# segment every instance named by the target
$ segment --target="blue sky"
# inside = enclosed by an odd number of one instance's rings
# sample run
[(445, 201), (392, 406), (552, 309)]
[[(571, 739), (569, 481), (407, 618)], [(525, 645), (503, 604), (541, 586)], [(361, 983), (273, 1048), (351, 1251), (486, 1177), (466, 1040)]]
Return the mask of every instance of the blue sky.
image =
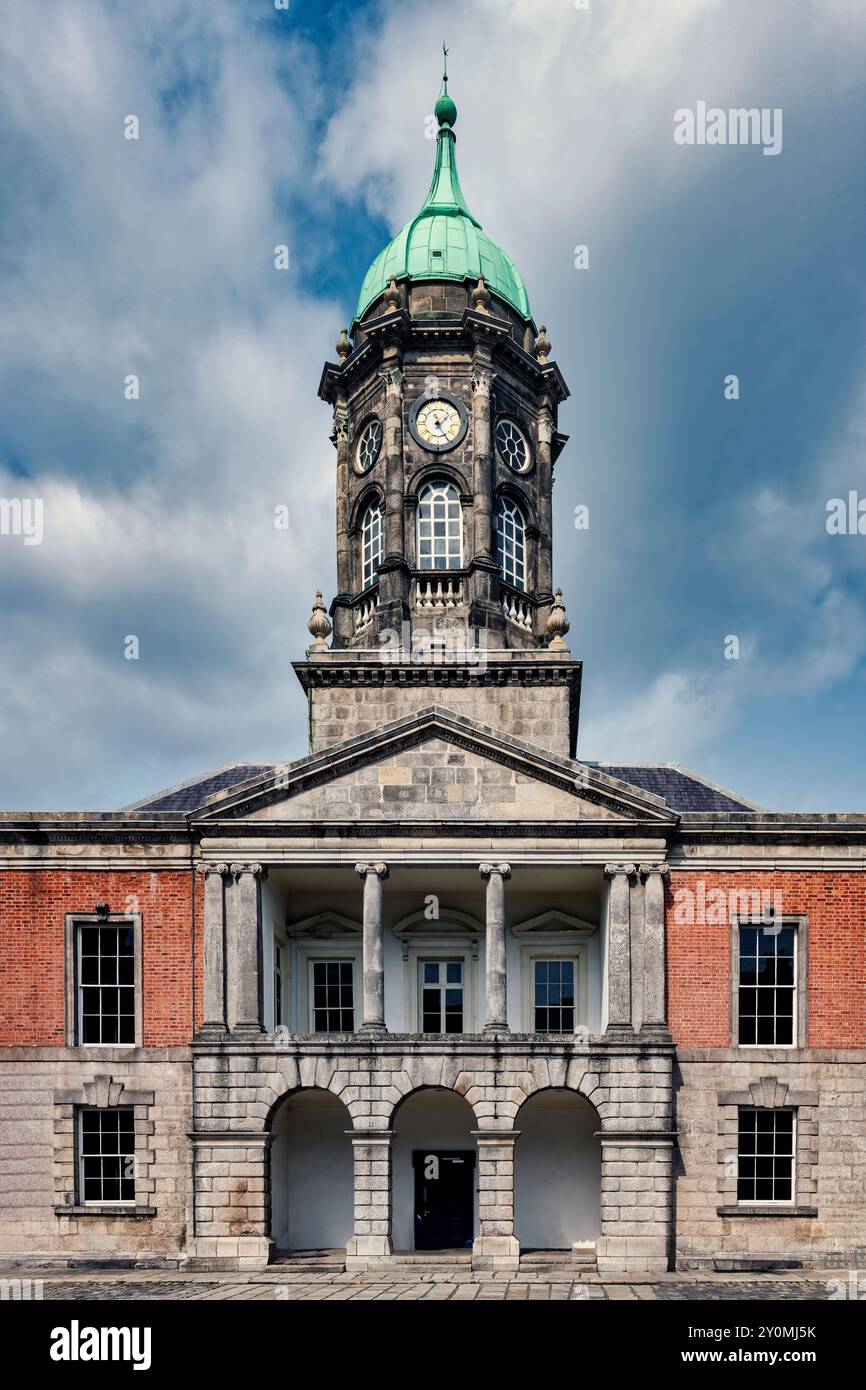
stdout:
[[(461, 182), (472, 212), (516, 260), (572, 392), (560, 422), (571, 437), (555, 485), (555, 571), (571, 617), (570, 647), (585, 662), (580, 754), (593, 760), (681, 762), (773, 809), (864, 810), (863, 732), (866, 685), (866, 535), (828, 536), (826, 501), (865, 488), (864, 170), (866, 14), (854, 0), (791, 5), (788, 0), (595, 0), (588, 15), (567, 0), (303, 1), (281, 12), (265, 0), (140, 0), (133, 6), (102, 0), (12, 0), (0, 31), (3, 208), (0, 247), (0, 497), (44, 498), (43, 544), (0, 534), (0, 805), (10, 809), (110, 809), (229, 761), (290, 759), (306, 752), (306, 706), (289, 664), (303, 653), (313, 590), (333, 593), (334, 457), (316, 384), (372, 257), (421, 204), (434, 156), (426, 125), (438, 91), (443, 37), (449, 42)], [(750, 146), (676, 146), (673, 112), (703, 100), (711, 106), (783, 109), (783, 151), (773, 158)], [(275, 244), (290, 246), (290, 270), (273, 269)], [(290, 505), (290, 531), (274, 530), (274, 507)], [(740, 377), (740, 400), (723, 399), (726, 374)], [(141, 139), (123, 140), (127, 114), (140, 117)], [(140, 400), (124, 400), (123, 379), (136, 373)], [(573, 528), (576, 505), (590, 507), (589, 530)], [(724, 660), (725, 637), (739, 637), (740, 660)], [(589, 270), (575, 269), (574, 246), (589, 246)], [(127, 635), (139, 637), (140, 660), (123, 658)]]

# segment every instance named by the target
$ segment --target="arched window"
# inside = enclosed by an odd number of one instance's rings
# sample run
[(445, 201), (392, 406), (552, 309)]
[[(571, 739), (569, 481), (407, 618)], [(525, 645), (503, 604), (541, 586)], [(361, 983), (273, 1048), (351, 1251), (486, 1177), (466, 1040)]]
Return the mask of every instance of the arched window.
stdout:
[(428, 483), (420, 492), (418, 510), (418, 568), (428, 570), (446, 570), (462, 568), (462, 513), (458, 491), (453, 484), (443, 481)]
[(508, 496), (502, 496), (499, 500), (497, 511), (497, 550), (502, 579), (523, 592), (526, 587), (525, 519), (521, 510)]
[(376, 500), (369, 505), (364, 513), (362, 524), (362, 586), (365, 590), (374, 581), (382, 558), (383, 540), (382, 511), (380, 503)]

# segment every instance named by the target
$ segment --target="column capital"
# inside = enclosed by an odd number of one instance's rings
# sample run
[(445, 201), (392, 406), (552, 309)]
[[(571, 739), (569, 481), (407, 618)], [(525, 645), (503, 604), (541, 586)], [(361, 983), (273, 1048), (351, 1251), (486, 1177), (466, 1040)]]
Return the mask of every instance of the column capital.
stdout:
[(504, 862), (496, 864), (485, 862), (479, 865), (479, 871), (482, 878), (488, 878), (493, 874), (498, 874), (501, 878), (506, 879), (510, 877), (511, 873), (511, 866)]
[(666, 863), (643, 863), (639, 865), (640, 876), (644, 879), (648, 878), (653, 874), (657, 874), (663, 876), (668, 876), (670, 872), (670, 866)]
[(476, 366), (473, 370), (471, 385), (473, 396), (489, 397), (497, 373), (485, 367)]
[(224, 876), (229, 873), (229, 867), (227, 863), (223, 862), (219, 863), (203, 862), (198, 862), (195, 868), (196, 873), (206, 878), (213, 874)]
[(367, 863), (360, 862), (355, 864), (355, 871), (361, 878), (365, 878), (369, 874), (374, 874), (379, 878), (383, 880), (389, 877), (389, 866), (383, 862)]
[(623, 875), (629, 878), (637, 874), (637, 866), (633, 863), (626, 863), (624, 864), (606, 864), (604, 867), (604, 876), (611, 879), (618, 875)]
[(267, 868), (259, 863), (246, 863), (234, 862), (229, 867), (229, 872), (233, 878), (238, 879), (245, 874), (249, 874), (255, 877), (264, 880), (267, 876)]

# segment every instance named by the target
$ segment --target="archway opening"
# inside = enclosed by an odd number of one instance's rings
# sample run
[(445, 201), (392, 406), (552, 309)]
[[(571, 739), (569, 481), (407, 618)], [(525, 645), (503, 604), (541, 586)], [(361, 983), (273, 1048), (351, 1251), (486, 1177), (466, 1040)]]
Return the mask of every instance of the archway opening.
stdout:
[(520, 1108), (514, 1125), (521, 1132), (515, 1148), (515, 1232), (523, 1251), (531, 1249), (554, 1250), (593, 1246), (600, 1233), (601, 1145), (595, 1136), (601, 1123), (594, 1106), (574, 1091), (550, 1088), (535, 1093)]
[(344, 1249), (353, 1233), (353, 1153), (349, 1133), (353, 1122), (344, 1104), (330, 1092), (315, 1087), (294, 1092), (277, 1107), (271, 1124), (271, 1235), (277, 1251)]
[(394, 1251), (470, 1249), (477, 1230), (476, 1144), (472, 1132), (477, 1123), (470, 1103), (452, 1090), (433, 1087), (412, 1092), (395, 1111), (392, 1168), (393, 1215), (392, 1219)]

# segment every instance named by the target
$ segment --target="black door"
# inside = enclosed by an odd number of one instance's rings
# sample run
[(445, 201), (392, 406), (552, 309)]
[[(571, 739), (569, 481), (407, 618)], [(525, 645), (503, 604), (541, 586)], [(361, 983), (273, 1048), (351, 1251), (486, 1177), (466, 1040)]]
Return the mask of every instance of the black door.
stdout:
[(415, 1181), (415, 1250), (457, 1249), (471, 1246), (473, 1237), (473, 1205), (475, 1153), (471, 1151), (449, 1151), (417, 1150), (412, 1152)]

